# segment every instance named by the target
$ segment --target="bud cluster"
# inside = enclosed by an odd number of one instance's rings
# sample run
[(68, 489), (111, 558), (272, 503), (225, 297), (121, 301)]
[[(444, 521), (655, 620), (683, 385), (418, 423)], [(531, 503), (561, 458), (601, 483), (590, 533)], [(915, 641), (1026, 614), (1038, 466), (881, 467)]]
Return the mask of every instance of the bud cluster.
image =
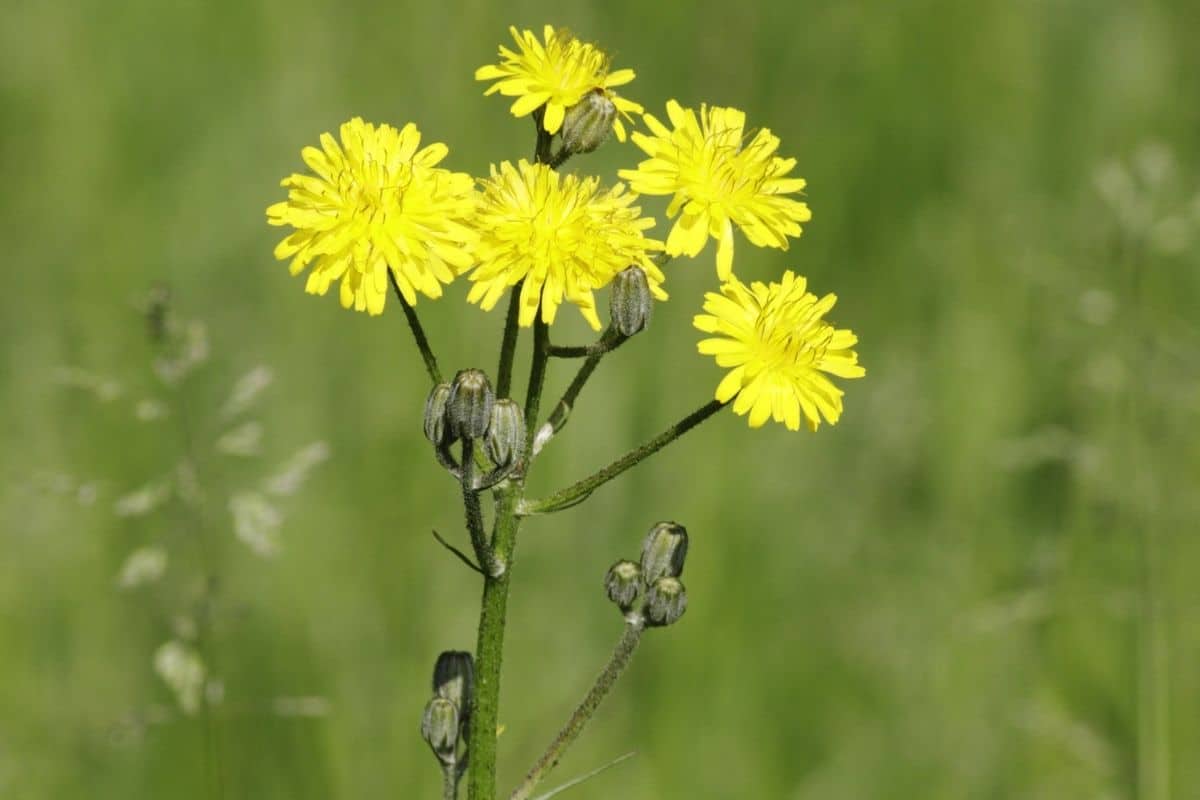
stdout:
[(426, 438), (433, 444), (439, 461), (458, 478), (462, 476), (462, 466), (450, 451), (451, 445), (460, 440), (474, 454), (474, 442), (481, 440), (485, 451), (493, 466), (491, 472), (476, 481), (475, 489), (487, 488), (504, 479), (521, 461), (524, 455), (526, 436), (524, 413), (519, 404), (508, 398), (496, 399), (487, 375), (477, 368), (458, 371), (451, 383), (440, 383), (434, 386), (426, 400), (423, 425)]
[(608, 597), (628, 619), (633, 615), (648, 626), (658, 627), (672, 624), (683, 615), (687, 607), (686, 590), (680, 579), (688, 549), (688, 534), (684, 527), (673, 522), (660, 522), (651, 528), (643, 543), (641, 561), (620, 560), (611, 567), (605, 577), (605, 586)]
[(421, 727), (422, 735), (439, 761), (447, 768), (454, 768), (460, 761), (459, 742), (465, 743), (469, 737), (469, 726), (474, 687), (474, 664), (471, 654), (460, 651), (445, 651), (438, 657), (433, 674), (433, 696), (425, 707)]

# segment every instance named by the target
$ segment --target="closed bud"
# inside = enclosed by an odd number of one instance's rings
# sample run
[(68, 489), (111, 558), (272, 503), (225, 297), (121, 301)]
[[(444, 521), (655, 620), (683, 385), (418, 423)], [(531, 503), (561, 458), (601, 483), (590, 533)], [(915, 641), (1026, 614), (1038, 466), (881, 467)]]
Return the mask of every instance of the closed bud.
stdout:
[(623, 613), (628, 613), (636, 603), (641, 593), (642, 586), (641, 575), (641, 569), (637, 563), (627, 560), (622, 560), (615, 563), (609, 570), (605, 578), (605, 586), (609, 599), (619, 607)]
[(436, 695), (452, 701), (459, 711), (459, 718), (464, 721), (469, 717), (474, 687), (474, 666), (471, 654), (463, 651), (445, 651), (438, 656), (433, 675), (433, 689)]
[(643, 612), (648, 625), (657, 627), (673, 624), (685, 613), (687, 606), (687, 597), (685, 587), (676, 577), (661, 577), (652, 583), (647, 593)]
[(450, 436), (457, 439), (481, 439), (486, 433), (490, 422), (494, 398), (492, 388), (486, 374), (476, 368), (458, 371), (453, 381), (447, 403), (447, 416)]
[(455, 762), (459, 733), (459, 714), (457, 706), (449, 699), (439, 696), (434, 696), (425, 707), (421, 729), (422, 735), (442, 764), (451, 764)]
[(678, 577), (682, 572), (688, 548), (688, 534), (684, 527), (673, 522), (660, 522), (651, 529), (644, 540), (641, 561), (642, 578), (647, 584), (651, 584), (661, 577)]
[(443, 442), (446, 434), (446, 414), (447, 404), (451, 389), (450, 385), (446, 383), (439, 383), (433, 387), (426, 401), (424, 415), (424, 432), (427, 439), (436, 446), (440, 446)]
[(638, 333), (648, 325), (652, 312), (653, 300), (645, 272), (639, 267), (635, 265), (626, 268), (614, 277), (610, 294), (610, 317), (614, 328), (625, 337), (630, 337)]
[(488, 455), (492, 462), (499, 467), (506, 467), (519, 459), (523, 454), (525, 445), (526, 431), (523, 413), (519, 405), (511, 399), (500, 399), (493, 404), (490, 424), (485, 441)]
[(566, 151), (572, 154), (589, 153), (605, 142), (611, 134), (617, 111), (613, 101), (601, 90), (597, 89), (586, 94), (579, 103), (567, 109), (561, 129), (562, 145)]

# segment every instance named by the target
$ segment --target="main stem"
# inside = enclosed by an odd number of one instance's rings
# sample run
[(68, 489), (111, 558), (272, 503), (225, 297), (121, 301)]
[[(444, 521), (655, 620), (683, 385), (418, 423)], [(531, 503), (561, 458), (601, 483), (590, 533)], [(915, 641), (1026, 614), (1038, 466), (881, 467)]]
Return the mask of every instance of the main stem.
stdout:
[(506, 568), (498, 575), (485, 574), (475, 659), (475, 684), (469, 744), (470, 758), (467, 779), (469, 800), (494, 800), (496, 791), (496, 742), (499, 719), (499, 695), (507, 603), (511, 571), (508, 567), (514, 550), (519, 521), (515, 509), (521, 490), (518, 483), (501, 490), (496, 509), (496, 522), (492, 540), (493, 558)]
[[(496, 800), (496, 739), (499, 721), (500, 684), (509, 582), (520, 519), (516, 512), (524, 491), (524, 474), (519, 474), (497, 491), (494, 528), (491, 542), (492, 568), (485, 574), (475, 659), (475, 688), (469, 744), (470, 758), (467, 775), (469, 800)], [(545, 376), (549, 342), (547, 326), (538, 316), (534, 328), (534, 346), (525, 409), (527, 426), (531, 431), (536, 422)]]
[(540, 781), (552, 770), (568, 747), (573, 743), (630, 662), (639, 642), (644, 628), (641, 618), (628, 623), (609, 661), (583, 700), (518, 788), (512, 794), (508, 800), (527, 800)]

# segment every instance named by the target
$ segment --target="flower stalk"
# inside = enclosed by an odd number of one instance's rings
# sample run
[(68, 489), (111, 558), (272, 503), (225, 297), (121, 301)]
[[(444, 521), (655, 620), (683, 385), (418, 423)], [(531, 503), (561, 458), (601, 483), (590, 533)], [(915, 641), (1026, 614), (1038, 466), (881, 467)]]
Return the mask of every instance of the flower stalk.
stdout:
[(609, 660), (583, 699), (560, 731), (520, 784), (510, 796), (509, 800), (528, 800), (537, 786), (557, 764), (564, 753), (577, 738), (629, 664), (640, 642), (645, 627), (641, 616), (634, 614), (628, 618), (623, 632)]
[(713, 399), (641, 446), (630, 451), (604, 468), (566, 488), (540, 500), (523, 501), (517, 511), (523, 516), (548, 513), (565, 509), (583, 501), (596, 489), (660, 450), (710, 417), (727, 404)]
[(393, 273), (388, 269), (389, 281), (402, 308), (416, 345), (421, 355), (424, 365), (432, 383), (436, 384), (442, 381), (441, 373), (435, 356), (414, 308), (406, 299)]

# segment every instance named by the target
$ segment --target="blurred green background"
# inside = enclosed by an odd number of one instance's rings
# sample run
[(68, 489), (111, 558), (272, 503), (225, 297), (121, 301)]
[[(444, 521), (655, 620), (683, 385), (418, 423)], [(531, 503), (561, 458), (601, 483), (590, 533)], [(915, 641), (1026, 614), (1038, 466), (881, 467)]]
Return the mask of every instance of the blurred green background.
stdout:
[[(429, 456), (419, 422), (427, 382), (395, 303), (377, 320), (309, 295), (270, 254), (279, 236), (263, 219), (304, 146), (352, 115), (399, 125), (410, 120), (452, 148), (448, 166), (483, 174), (490, 162), (531, 153), (532, 127), (471, 79), (515, 25), (566, 25), (639, 73), (627, 94), (659, 112), (667, 99), (735, 105), (778, 134), (808, 181), (814, 219), (789, 252), (757, 251), (739, 239), (737, 268), (744, 278), (768, 279), (791, 267), (841, 298), (835, 320), (858, 331), (868, 377), (848, 385), (844, 421), (815, 435), (759, 429), (726, 412), (578, 508), (524, 526), (506, 652), (500, 784), (512, 787), (585, 689), (620, 632), (599, 580), (656, 519), (679, 519), (691, 529), (690, 610), (679, 626), (650, 634), (632, 669), (554, 777), (564, 779), (634, 749), (638, 756), (566, 796), (582, 798), (1200, 798), (1200, 438), (1200, 257), (1200, 5), (1106, 0), (758, 2), (361, 3), (9, 1), (0, 28), (0, 218), (8, 287), (0, 296), (0, 798), (435, 798), (439, 775), (417, 728), (436, 652), (473, 646), (478, 583), (430, 539), (430, 527), (462, 541), (456, 488)], [(531, 479), (536, 496), (587, 473), (707, 399), (721, 372), (696, 352), (690, 318), (715, 282), (712, 247), (697, 262), (676, 263), (650, 331), (607, 360)], [(446, 368), (493, 365), (501, 317), (466, 306), (461, 285), (419, 309)], [(172, 389), (156, 377), (140, 303), (157, 283), (170, 285), (174, 315), (206, 324), (208, 357)], [(263, 559), (236, 537), (228, 499), (259, 489), (295, 452), (315, 441), (329, 450), (299, 491), (256, 494), (250, 528), (279, 536), (278, 553)], [(169, 639), (202, 658), (212, 679), (213, 711), (189, 716), (154, 667), (155, 652)], [(149, 546), (170, 556), (160, 581), (122, 590), (118, 578), (131, 552)], [(232, 384), (259, 365), (275, 375), (247, 412), (222, 414)], [(611, 177), (638, 152), (615, 143), (569, 166)], [(572, 311), (555, 330), (560, 341), (585, 339)], [(551, 395), (574, 368), (556, 363)]]

